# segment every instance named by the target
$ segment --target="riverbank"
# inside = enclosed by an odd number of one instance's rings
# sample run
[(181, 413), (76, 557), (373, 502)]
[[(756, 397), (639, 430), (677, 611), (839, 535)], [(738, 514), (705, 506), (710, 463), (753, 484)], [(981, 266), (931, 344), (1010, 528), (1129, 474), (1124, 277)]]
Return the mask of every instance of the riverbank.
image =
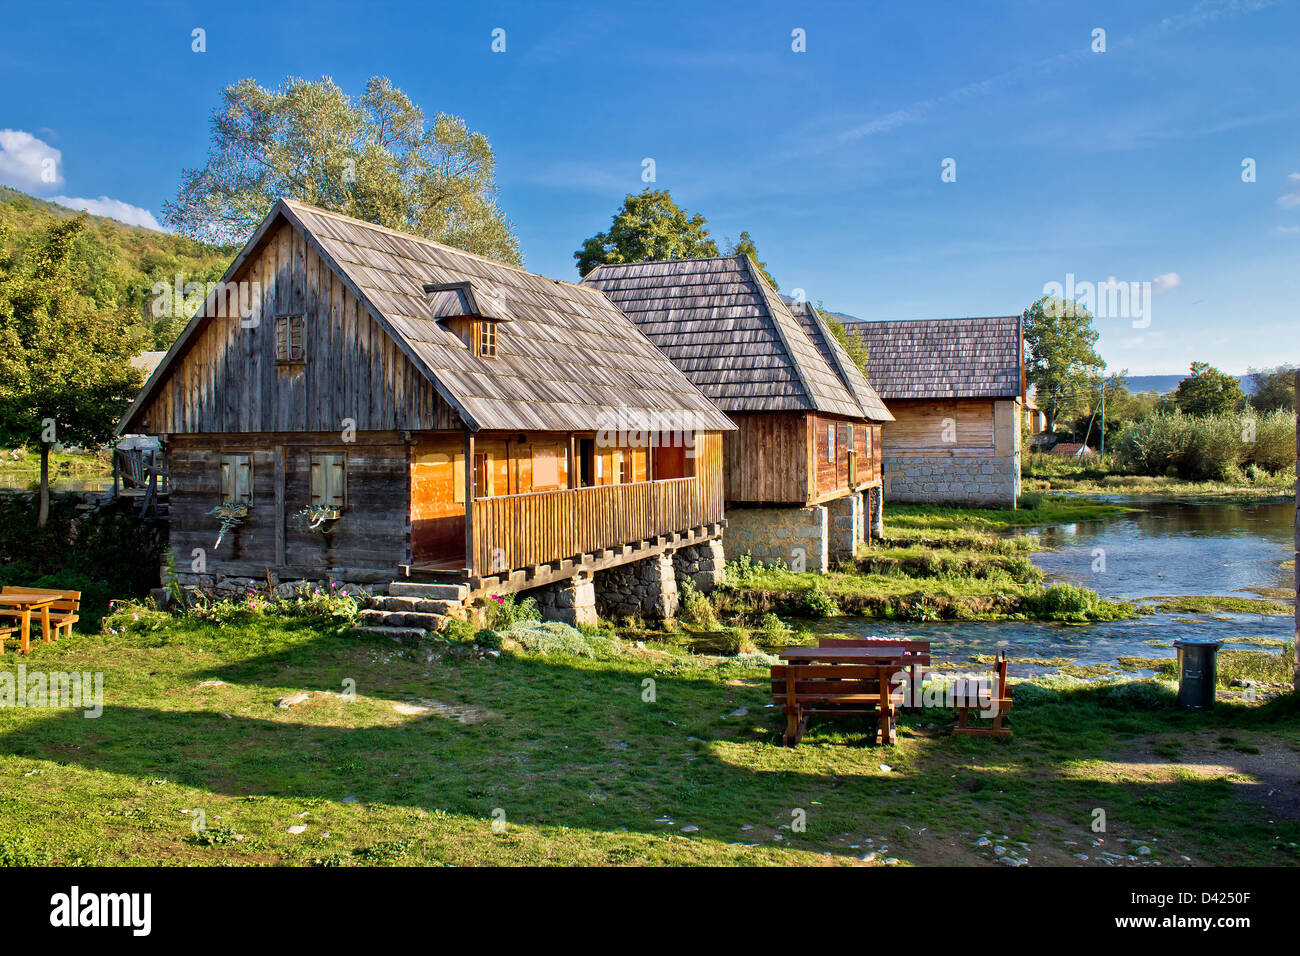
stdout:
[[(208, 621), (131, 609), (109, 620), (104, 634), (81, 633), (0, 664), (0, 670), (102, 672), (105, 708), (96, 720), (69, 709), (0, 707), (0, 865), (635, 865), (639, 864), (1156, 866), (1294, 864), (1300, 860), (1300, 812), (1293, 787), (1300, 714), (1293, 697), (1266, 702), (1227, 697), (1212, 714), (1178, 711), (1167, 681), (1017, 681), (1011, 740), (952, 737), (949, 711), (903, 714), (896, 746), (868, 747), (860, 719), (819, 717), (798, 749), (779, 746), (781, 721), (771, 704), (766, 657), (703, 657), (627, 643), (605, 632), (523, 625), (499, 634), (501, 649), (443, 640), (405, 645), (352, 635), (341, 618), (280, 618), (258, 610), (234, 609)], [(1107, 832), (1093, 832), (1094, 808), (1107, 808)]]
[[(871, 618), (914, 621), (1031, 619), (1075, 622), (1116, 620), (1134, 616), (1138, 610), (1128, 602), (1104, 600), (1088, 588), (1065, 585), (1043, 587), (1043, 574), (1028, 557), (1042, 546), (1034, 536), (1013, 534), (1017, 529), (1061, 523), (1097, 520), (1126, 512), (1120, 505), (1038, 497), (1027, 509), (1001, 510), (928, 506), (896, 506), (887, 510), (884, 538), (861, 548), (854, 561), (822, 574), (756, 564), (743, 557), (729, 564), (726, 583), (710, 600), (715, 616), (734, 625), (752, 626), (769, 613), (815, 618), (847, 614)], [(694, 612), (708, 623), (707, 613), (697, 601)]]
[(1211, 501), (1267, 501), (1294, 497), (1296, 486), (1295, 470), (1274, 473), (1255, 471), (1253, 481), (1243, 475), (1238, 481), (1188, 481), (1177, 477), (1137, 475), (1121, 471), (1113, 458), (1096, 456), (1080, 459), (1036, 453), (1022, 457), (1022, 485), (1026, 493), (1037, 494), (1177, 499)]

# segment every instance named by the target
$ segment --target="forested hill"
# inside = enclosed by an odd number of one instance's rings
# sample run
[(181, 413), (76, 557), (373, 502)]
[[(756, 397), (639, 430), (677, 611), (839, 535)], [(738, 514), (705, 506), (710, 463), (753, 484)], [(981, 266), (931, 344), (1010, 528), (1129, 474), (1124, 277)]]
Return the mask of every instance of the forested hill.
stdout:
[[(154, 317), (151, 308), (151, 289), (158, 280), (173, 284), (178, 273), (184, 282), (218, 281), (237, 252), (237, 248), (211, 246), (183, 237), (125, 224), (106, 217), (87, 215), (88, 226), (78, 240), (77, 255), (83, 267), (79, 291), (107, 310), (127, 310), (139, 317), (153, 349), (166, 350), (187, 321), (185, 316)], [(0, 259), (25, 249), (31, 240), (59, 221), (84, 214), (0, 185)]]

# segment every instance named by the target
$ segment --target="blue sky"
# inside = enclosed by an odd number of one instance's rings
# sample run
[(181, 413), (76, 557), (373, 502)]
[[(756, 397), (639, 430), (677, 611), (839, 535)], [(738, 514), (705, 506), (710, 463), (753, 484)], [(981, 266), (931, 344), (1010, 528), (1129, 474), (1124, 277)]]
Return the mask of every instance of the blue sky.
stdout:
[[(690, 211), (704, 213), (718, 242), (748, 230), (785, 293), (797, 288), (828, 307), (870, 319), (1012, 314), (1026, 307), (1050, 283), (1153, 282), (1148, 318), (1098, 317), (1102, 354), (1112, 368), (1139, 374), (1182, 372), (1192, 360), (1209, 360), (1229, 372), (1300, 359), (1300, 8), (1297, 2), (988, 3), (716, 4), (404, 3), (38, 4), (4, 1), (0, 42), (0, 181), (41, 196), (116, 201), (118, 217), (143, 221), (175, 193), (181, 169), (205, 161), (211, 112), (223, 87), (247, 75), (273, 86), (286, 76), (329, 77), (354, 94), (371, 74), (387, 75), (427, 111), (459, 114), (496, 148), (501, 205), (515, 224), (529, 269), (576, 280), (572, 254), (586, 237), (604, 228), (625, 194), (642, 189), (642, 159), (655, 159), (656, 182)], [(52, 185), (32, 179), (33, 161), (57, 151), (61, 179)], [(191, 30), (206, 30), (207, 53), (191, 52)], [(494, 28), (506, 30), (506, 52), (489, 49)], [(806, 53), (791, 50), (794, 29), (805, 31)], [(944, 159), (955, 160), (956, 181), (941, 181)], [(1242, 182), (1245, 159), (1254, 159), (1255, 182)], [(1105, 52), (1093, 52), (1097, 28), (1105, 30)]]

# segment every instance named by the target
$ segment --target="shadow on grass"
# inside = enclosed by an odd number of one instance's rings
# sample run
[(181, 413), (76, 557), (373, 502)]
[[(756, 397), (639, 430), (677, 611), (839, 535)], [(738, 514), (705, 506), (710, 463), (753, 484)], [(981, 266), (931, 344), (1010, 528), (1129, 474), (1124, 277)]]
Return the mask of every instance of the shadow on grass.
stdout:
[[(1227, 839), (1260, 844), (1259, 821), (1242, 817), (1231, 783), (1189, 777), (1156, 784), (1080, 778), (1062, 767), (1079, 759), (1115, 759), (1127, 738), (1176, 730), (1245, 728), (1297, 730), (1300, 708), (1293, 697), (1258, 708), (1226, 707), (1209, 714), (1181, 714), (1161, 694), (1123, 696), (1096, 686), (1029, 693), (1013, 715), (1016, 737), (1007, 742), (946, 736), (946, 715), (908, 715), (904, 728), (940, 725), (929, 739), (909, 738), (899, 748), (862, 747), (862, 724), (849, 720), (815, 721), (803, 745), (793, 750), (779, 747), (780, 721), (760, 673), (737, 674), (734, 682), (679, 673), (645, 658), (600, 662), (507, 656), (496, 662), (465, 659), (429, 664), (404, 651), (320, 633), (259, 651), (255, 640), (233, 634), (222, 664), (182, 669), (180, 681), (220, 680), (263, 696), (263, 702), (232, 704), (229, 718), (217, 709), (185, 709), (187, 688), (152, 690), (115, 704), (111, 684), (103, 716), (93, 722), (70, 710), (43, 714), (0, 737), (0, 754), (73, 764), (138, 780), (160, 779), (216, 794), (338, 801), (353, 795), (363, 803), (442, 810), (488, 821), (499, 807), (514, 824), (656, 834), (695, 824), (701, 837), (731, 841), (755, 839), (740, 826), (772, 829), (790, 821), (792, 808), (816, 806), (822, 847), (830, 835), (895, 823), (975, 826), (977, 820), (1030, 820), (1043, 811), (1086, 824), (1089, 808), (1100, 806), (1144, 826), (1197, 828), (1211, 814)], [(356, 679), (358, 693), (372, 699), (417, 699), (486, 709), (490, 715), (470, 724), (435, 715), (399, 719), (388, 710), (351, 721), (338, 703), (308, 701), (287, 712), (273, 709), (281, 688), (336, 691), (344, 678)], [(191, 635), (175, 643), (211, 647), (218, 634)], [(643, 701), (646, 678), (655, 680), (655, 701)], [(741, 706), (748, 715), (726, 716)]]

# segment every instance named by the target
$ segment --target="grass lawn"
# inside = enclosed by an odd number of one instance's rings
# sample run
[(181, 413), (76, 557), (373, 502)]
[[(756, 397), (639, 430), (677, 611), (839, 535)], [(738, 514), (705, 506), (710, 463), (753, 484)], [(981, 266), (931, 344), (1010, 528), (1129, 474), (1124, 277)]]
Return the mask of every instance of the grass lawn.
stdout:
[[(1300, 772), (1300, 708), (1294, 695), (1262, 705), (1227, 699), (1209, 715), (1173, 710), (1167, 686), (1156, 682), (1088, 685), (1063, 679), (1018, 687), (1011, 740), (953, 738), (943, 711), (907, 716), (896, 747), (865, 747), (860, 723), (815, 721), (800, 748), (782, 748), (761, 658), (701, 658), (604, 641), (597, 657), (506, 649), (496, 660), (455, 643), (404, 646), (350, 636), (344, 624), (246, 613), (230, 615), (221, 625), (149, 614), (125, 633), (82, 635), (0, 660), (0, 671), (103, 671), (104, 711), (96, 720), (70, 710), (0, 707), (0, 864), (418, 864), (847, 863), (952, 864), (994, 863), (995, 844), (1036, 864), (1115, 864), (1295, 864), (1300, 825), (1294, 795)], [(301, 692), (310, 696), (285, 710), (274, 701)], [(1090, 829), (1097, 808), (1106, 812), (1105, 833)], [(190, 828), (198, 809), (207, 825), (197, 838)]]
[(1188, 481), (1176, 477), (1136, 475), (1122, 472), (1110, 456), (1078, 459), (1034, 452), (1022, 458), (1023, 490), (1033, 493), (1059, 493), (1214, 500), (1262, 500), (1292, 497), (1295, 493), (1296, 477), (1293, 470), (1275, 474), (1263, 473), (1253, 483), (1243, 477), (1239, 482), (1205, 481)]

